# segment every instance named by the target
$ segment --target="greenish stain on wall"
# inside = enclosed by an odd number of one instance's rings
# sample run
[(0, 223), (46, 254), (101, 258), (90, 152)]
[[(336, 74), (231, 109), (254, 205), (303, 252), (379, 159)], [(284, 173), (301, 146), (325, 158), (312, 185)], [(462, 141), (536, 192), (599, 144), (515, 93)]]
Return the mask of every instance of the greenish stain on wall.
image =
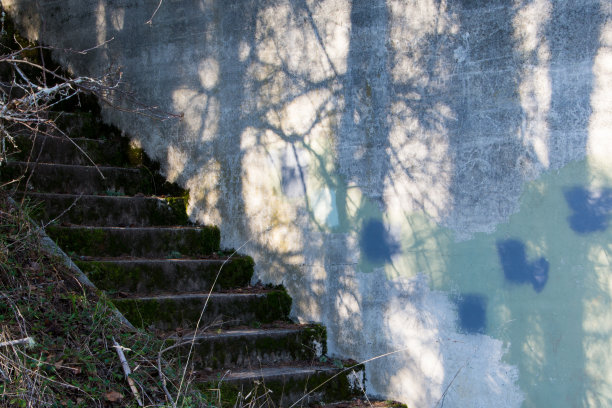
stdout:
[[(484, 334), (502, 340), (507, 347), (506, 362), (519, 368), (519, 386), (526, 396), (525, 407), (607, 405), (612, 391), (612, 385), (599, 381), (609, 359), (604, 349), (612, 340), (612, 319), (607, 311), (612, 305), (612, 288), (609, 274), (612, 255), (612, 229), (585, 234), (572, 231), (569, 220), (572, 214), (564, 193), (577, 186), (596, 191), (612, 186), (609, 181), (591, 172), (586, 161), (572, 163), (558, 171), (551, 171), (536, 180), (526, 184), (520, 202), (520, 210), (491, 234), (481, 233), (466, 241), (455, 242), (451, 232), (439, 227), (419, 214), (404, 215), (407, 222), (402, 230), (401, 251), (386, 268), (389, 276), (412, 277), (419, 273), (429, 276), (432, 289), (445, 292), (460, 305), (463, 299), (475, 296), (484, 299), (485, 317)], [(526, 264), (534, 264), (541, 259), (549, 263), (548, 278), (539, 292), (532, 284), (506, 278), (497, 245), (508, 240), (519, 242), (525, 247)], [(461, 315), (456, 324), (461, 331)]]

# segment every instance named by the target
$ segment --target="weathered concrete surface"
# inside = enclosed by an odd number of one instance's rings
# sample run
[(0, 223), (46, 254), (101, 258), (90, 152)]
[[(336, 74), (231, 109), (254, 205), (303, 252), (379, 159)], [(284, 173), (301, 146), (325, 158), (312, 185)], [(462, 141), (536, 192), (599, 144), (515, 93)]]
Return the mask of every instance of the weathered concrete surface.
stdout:
[(612, 342), (609, 307), (612, 302), (608, 273), (610, 245), (609, 213), (612, 209), (612, 99), (612, 3), (592, 0), (559, 1), (309, 0), (164, 0), (151, 25), (146, 24), (158, 3), (133, 0), (73, 0), (53, 1), (3, 0), (32, 37), (63, 48), (86, 49), (113, 38), (108, 44), (83, 56), (57, 53), (76, 73), (99, 75), (112, 66), (121, 66), (125, 83), (143, 102), (184, 113), (183, 120), (161, 122), (108, 110), (105, 117), (137, 138), (148, 153), (163, 162), (167, 176), (191, 188), (191, 217), (221, 226), (223, 245), (237, 247), (250, 239), (244, 250), (256, 257), (258, 276), (265, 281), (284, 282), (294, 299), (293, 315), (304, 321), (313, 320), (327, 324), (331, 349), (358, 360), (401, 350), (367, 365), (369, 390), (417, 406), (604, 406), (612, 404), (612, 363), (606, 352)]

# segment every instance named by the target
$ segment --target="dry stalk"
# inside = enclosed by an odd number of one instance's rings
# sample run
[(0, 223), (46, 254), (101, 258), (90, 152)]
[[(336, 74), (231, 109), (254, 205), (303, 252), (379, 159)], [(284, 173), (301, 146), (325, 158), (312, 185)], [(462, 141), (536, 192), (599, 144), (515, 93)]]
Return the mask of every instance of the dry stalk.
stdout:
[(136, 387), (134, 380), (130, 377), (131, 371), (130, 367), (124, 354), (122, 346), (119, 345), (113, 337), (113, 346), (115, 349), (121, 362), (124, 373), (130, 388), (133, 394), (137, 401), (139, 406), (144, 406), (137, 388)]
[(23, 344), (33, 345), (35, 343), (33, 338), (31, 337), (28, 337), (20, 339), (2, 342), (0, 342), (0, 347), (4, 347), (9, 346)]

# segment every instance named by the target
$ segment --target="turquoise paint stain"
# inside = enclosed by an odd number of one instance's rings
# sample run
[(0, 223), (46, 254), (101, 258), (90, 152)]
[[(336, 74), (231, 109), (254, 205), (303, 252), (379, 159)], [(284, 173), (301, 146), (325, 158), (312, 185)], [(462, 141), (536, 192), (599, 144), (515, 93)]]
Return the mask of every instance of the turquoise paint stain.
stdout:
[[(612, 364), (609, 348), (612, 337), (612, 289), (612, 228), (601, 230), (601, 217), (607, 207), (607, 191), (612, 191), (612, 182), (606, 174), (600, 175), (590, 168), (588, 162), (584, 160), (544, 174), (538, 179), (525, 184), (518, 211), (491, 233), (476, 233), (472, 239), (456, 242), (451, 230), (437, 226), (419, 213), (386, 214), (377, 219), (389, 219), (395, 226), (404, 220), (400, 252), (393, 257), (393, 264), (384, 265), (387, 271), (398, 271), (401, 276), (412, 277), (419, 273), (429, 275), (432, 289), (445, 292), (457, 305), (457, 329), (466, 333), (483, 331), (489, 336), (503, 341), (508, 348), (503, 361), (519, 368), (518, 385), (525, 395), (524, 408), (552, 406), (612, 406), (612, 384), (604, 379)], [(578, 233), (570, 221), (581, 207), (595, 222), (581, 224), (597, 226), (593, 233)], [(574, 204), (568, 206), (567, 193), (579, 185), (589, 193), (574, 196)], [(463, 294), (483, 296), (486, 301), (482, 302), (469, 298), (462, 308), (457, 299)], [(504, 260), (512, 268), (506, 273), (502, 259), (507, 256), (512, 260)], [(485, 324), (478, 324), (479, 316), (484, 316)], [(513, 246), (498, 245), (515, 240)]]
[(331, 199), (331, 207), (326, 219), (326, 223), (329, 228), (334, 228), (339, 226), (339, 216), (336, 192), (332, 190), (330, 191)]

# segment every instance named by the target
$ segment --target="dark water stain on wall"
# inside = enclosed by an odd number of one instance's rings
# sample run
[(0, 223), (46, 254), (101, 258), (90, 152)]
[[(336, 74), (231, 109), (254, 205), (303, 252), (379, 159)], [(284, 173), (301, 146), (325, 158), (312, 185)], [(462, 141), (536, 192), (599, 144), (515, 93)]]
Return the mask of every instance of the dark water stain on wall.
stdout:
[(395, 254), (399, 252), (400, 246), (394, 239), (387, 230), (381, 220), (375, 219), (370, 219), (365, 221), (360, 234), (360, 247), (362, 252), (370, 263), (379, 264), (391, 261), (391, 257)]
[(583, 234), (600, 231), (604, 231), (608, 228), (610, 213), (612, 210), (612, 189), (606, 189), (599, 191), (591, 191), (583, 187), (577, 186), (565, 191), (564, 195), (569, 207), (573, 212), (568, 218), (569, 225), (576, 233)]
[(497, 249), (506, 280), (515, 284), (527, 284), (531, 283), (536, 292), (541, 292), (548, 281), (549, 265), (548, 261), (542, 257), (530, 263), (527, 259), (524, 242), (514, 239), (510, 239), (497, 242)]
[(462, 332), (471, 334), (476, 333), (485, 333), (486, 327), (486, 300), (485, 296), (477, 294), (464, 294), (455, 300), (457, 307), (459, 321), (458, 322), (459, 327)]

